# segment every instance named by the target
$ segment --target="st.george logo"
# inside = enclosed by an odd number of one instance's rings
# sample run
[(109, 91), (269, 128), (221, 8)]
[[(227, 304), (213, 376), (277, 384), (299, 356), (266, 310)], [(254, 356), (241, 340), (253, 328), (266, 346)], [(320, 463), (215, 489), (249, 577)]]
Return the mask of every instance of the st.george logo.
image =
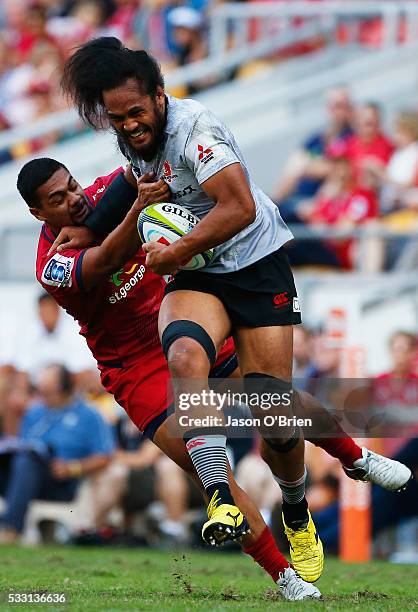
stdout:
[(126, 298), (131, 290), (143, 279), (145, 272), (145, 266), (134, 263), (127, 271), (123, 268), (112, 274), (109, 280), (114, 286), (119, 288), (119, 290), (113, 292), (108, 298), (109, 304), (116, 304), (117, 302)]

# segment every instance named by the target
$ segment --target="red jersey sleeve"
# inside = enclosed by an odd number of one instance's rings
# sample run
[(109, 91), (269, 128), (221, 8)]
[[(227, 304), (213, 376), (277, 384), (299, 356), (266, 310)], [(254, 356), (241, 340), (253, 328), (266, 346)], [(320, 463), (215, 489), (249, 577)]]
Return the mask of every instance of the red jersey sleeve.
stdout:
[(120, 173), (124, 173), (124, 168), (120, 166), (118, 168), (108, 175), (96, 178), (96, 179), (92, 185), (84, 189), (85, 194), (93, 205), (94, 207), (98, 203), (103, 196), (107, 188), (112, 182)]
[[(55, 238), (48, 227), (44, 224), (38, 246), (37, 263), (37, 278), (41, 285), (58, 300), (59, 296), (67, 296), (84, 290), (82, 274), (82, 263), (84, 255), (87, 249), (73, 250), (67, 250), (61, 253), (54, 253), (49, 256), (47, 254), (50, 247)], [(108, 175), (97, 178), (92, 185), (83, 190), (94, 208), (105, 193), (106, 189), (119, 174), (124, 172), (123, 167), (119, 167)]]
[(84, 255), (87, 249), (73, 250), (67, 250), (61, 253), (54, 253), (47, 257), (47, 252), (50, 245), (46, 248), (38, 250), (37, 267), (37, 280), (48, 292), (55, 296), (62, 294), (67, 295), (77, 293), (84, 290), (82, 275), (82, 263)]

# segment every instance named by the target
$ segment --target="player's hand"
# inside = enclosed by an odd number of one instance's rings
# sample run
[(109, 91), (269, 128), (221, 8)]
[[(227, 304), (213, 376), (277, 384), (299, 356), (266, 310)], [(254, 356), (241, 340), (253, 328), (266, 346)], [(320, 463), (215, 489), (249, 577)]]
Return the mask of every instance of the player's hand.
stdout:
[(147, 254), (145, 263), (153, 272), (162, 276), (165, 275), (175, 275), (177, 272), (181, 263), (175, 260), (174, 260), (172, 251), (168, 246), (157, 242), (150, 242), (142, 244), (143, 251)]
[(96, 242), (96, 235), (88, 228), (84, 226), (65, 226), (61, 230), (48, 252), (48, 256), (55, 251), (60, 252), (71, 249), (87, 248)]
[(163, 179), (156, 181), (153, 180), (155, 175), (152, 171), (141, 176), (137, 181), (138, 189), (138, 197), (136, 203), (137, 210), (141, 210), (150, 204), (160, 202), (171, 202), (171, 192), (169, 187)]

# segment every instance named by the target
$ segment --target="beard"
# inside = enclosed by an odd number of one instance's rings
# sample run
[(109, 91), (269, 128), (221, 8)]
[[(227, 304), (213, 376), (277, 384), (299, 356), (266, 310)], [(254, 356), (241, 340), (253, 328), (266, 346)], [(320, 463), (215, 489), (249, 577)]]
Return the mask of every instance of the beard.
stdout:
[[(115, 131), (119, 141), (120, 140), (131, 150), (141, 157), (146, 161), (149, 161), (153, 159), (162, 145), (164, 140), (164, 131), (166, 124), (166, 108), (160, 111), (155, 101), (153, 105), (154, 110), (155, 120), (150, 130), (152, 135), (151, 141), (148, 145), (135, 148), (130, 140), (129, 136), (123, 131)], [(150, 129), (148, 125), (146, 129)]]

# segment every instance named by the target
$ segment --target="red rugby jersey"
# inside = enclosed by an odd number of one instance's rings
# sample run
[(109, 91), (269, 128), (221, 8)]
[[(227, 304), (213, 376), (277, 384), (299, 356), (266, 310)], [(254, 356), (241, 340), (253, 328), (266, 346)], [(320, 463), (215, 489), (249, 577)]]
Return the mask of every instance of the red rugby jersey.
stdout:
[[(151, 351), (155, 356), (155, 348), (160, 346), (158, 331), (158, 313), (164, 293), (165, 280), (145, 266), (145, 255), (141, 250), (119, 270), (89, 291), (84, 291), (82, 275), (82, 260), (87, 249), (71, 250), (46, 256), (55, 237), (50, 229), (45, 223), (41, 231), (37, 249), (36, 272), (37, 279), (43, 287), (80, 325), (80, 334), (84, 336), (93, 355), (100, 365), (107, 366), (128, 364), (146, 357)], [(95, 182), (84, 190), (92, 207), (96, 206), (112, 181), (124, 170), (120, 167), (109, 175), (97, 178)], [(217, 364), (234, 354), (234, 344), (230, 338), (219, 353)], [(165, 358), (161, 349), (161, 359)]]
[[(73, 318), (77, 320), (80, 326), (80, 334), (84, 336), (93, 355), (99, 363), (110, 365), (114, 362), (127, 363), (145, 355), (149, 349), (159, 345), (158, 328), (158, 313), (164, 290), (165, 280), (145, 267), (145, 255), (141, 250), (120, 269), (88, 291), (83, 289), (82, 262), (86, 249), (71, 250), (46, 256), (55, 237), (48, 226), (44, 223), (38, 243), (36, 274), (38, 281)], [(123, 172), (123, 168), (119, 168), (110, 174), (99, 178), (90, 186), (84, 190), (93, 208), (98, 203), (113, 179)]]

